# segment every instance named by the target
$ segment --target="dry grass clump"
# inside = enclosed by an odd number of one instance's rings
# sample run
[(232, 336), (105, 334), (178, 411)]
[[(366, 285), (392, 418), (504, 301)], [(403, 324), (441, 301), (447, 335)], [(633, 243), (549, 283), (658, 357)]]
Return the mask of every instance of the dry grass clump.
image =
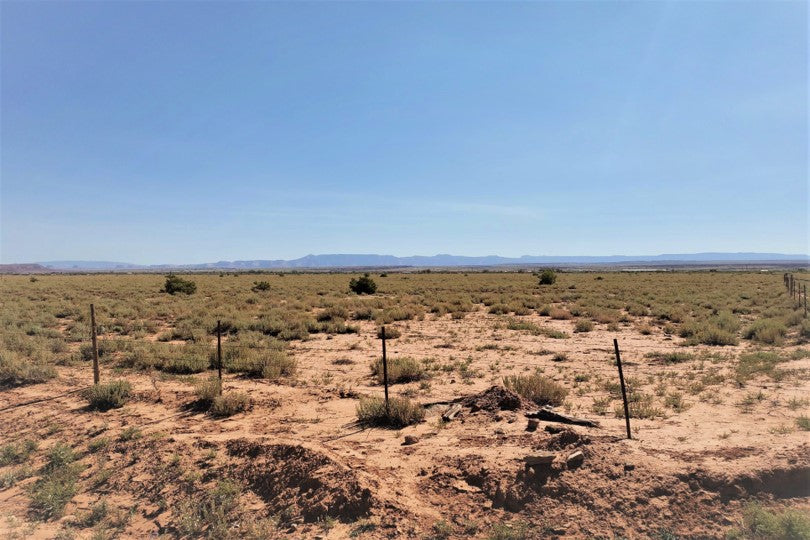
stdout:
[(658, 351), (645, 354), (645, 357), (658, 362), (666, 364), (675, 364), (689, 361), (693, 359), (693, 355), (689, 353), (676, 351), (670, 352), (659, 352)]
[(533, 374), (531, 375), (513, 375), (504, 377), (503, 381), (505, 387), (517, 393), (523, 397), (539, 405), (561, 405), (569, 392), (566, 388), (550, 379), (539, 374)]
[(573, 318), (573, 315), (567, 310), (560, 308), (554, 307), (549, 310), (549, 315), (552, 319), (557, 320), (569, 320)]
[(519, 331), (527, 331), (533, 335), (543, 335), (550, 338), (557, 339), (566, 339), (570, 335), (563, 331), (559, 331), (551, 328), (542, 327), (527, 321), (522, 321), (511, 318), (507, 324), (507, 329)]
[(424, 408), (419, 404), (402, 397), (391, 397), (389, 401), (389, 408), (386, 412), (385, 399), (378, 397), (365, 397), (360, 399), (357, 408), (358, 423), (362, 425), (383, 427), (400, 428), (420, 422), (424, 419)]
[(199, 410), (206, 411), (212, 416), (217, 417), (227, 417), (248, 410), (253, 402), (245, 392), (226, 392), (221, 394), (221, 384), (217, 377), (212, 377), (202, 381), (198, 381), (195, 385), (195, 389), (196, 401), (192, 404), (192, 408)]
[(212, 377), (195, 383), (195, 393), (197, 400), (195, 404), (198, 408), (207, 410), (209, 409), (214, 400), (220, 395), (220, 389), (221, 385), (219, 379), (216, 377)]
[[(642, 419), (652, 419), (658, 417), (664, 417), (665, 415), (663, 410), (655, 405), (653, 396), (639, 392), (628, 395), (628, 406), (631, 418)], [(614, 413), (617, 418), (624, 418), (624, 412), (623, 403), (618, 403), (614, 409)]]
[(95, 410), (105, 411), (114, 408), (119, 408), (123, 406), (129, 398), (132, 388), (130, 382), (123, 380), (118, 380), (107, 383), (101, 383), (93, 386), (87, 389), (83, 392), (83, 397), (89, 401), (88, 409)]
[(584, 333), (589, 332), (593, 330), (593, 324), (590, 320), (584, 319), (580, 319), (576, 322), (574, 331), (578, 333)]
[[(389, 384), (404, 383), (416, 381), (427, 378), (428, 374), (423, 364), (415, 359), (408, 357), (389, 358), (387, 362), (388, 378)], [(370, 365), (372, 374), (381, 385), (384, 381), (384, 371), (381, 357)]]
[[(401, 337), (401, 330), (395, 326), (389, 326), (385, 328), (385, 334), (386, 340), (391, 339), (396, 339)], [(377, 338), (382, 340), (382, 326), (377, 331)]]
[(228, 417), (241, 412), (247, 411), (250, 407), (252, 402), (249, 396), (243, 392), (227, 392), (220, 396), (215, 397), (208, 412), (215, 417)]

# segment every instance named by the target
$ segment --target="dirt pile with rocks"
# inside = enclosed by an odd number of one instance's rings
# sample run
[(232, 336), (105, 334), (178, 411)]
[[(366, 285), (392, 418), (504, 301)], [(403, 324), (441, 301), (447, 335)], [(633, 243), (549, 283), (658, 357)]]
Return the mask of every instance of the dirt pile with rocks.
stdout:
[(354, 471), (323, 454), (299, 445), (277, 444), (264, 444), (243, 439), (236, 439), (227, 443), (227, 450), (230, 456), (239, 460), (231, 472), (232, 477), (243, 480), (266, 504), (271, 513), (283, 511), (301, 518), (306, 522), (312, 522), (329, 517), (342, 521), (352, 521), (367, 515), (376, 503), (369, 486), (363, 484)]
[(531, 405), (514, 392), (501, 386), (495, 385), (479, 393), (468, 396), (462, 399), (459, 403), (464, 407), (469, 408), (471, 412), (483, 411), (488, 412), (513, 411), (524, 408), (528, 408)]

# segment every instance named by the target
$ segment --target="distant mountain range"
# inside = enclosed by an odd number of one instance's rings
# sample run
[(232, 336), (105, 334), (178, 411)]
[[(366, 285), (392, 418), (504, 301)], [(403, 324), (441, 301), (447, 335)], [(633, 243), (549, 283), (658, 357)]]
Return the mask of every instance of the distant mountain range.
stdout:
[(418, 256), (398, 257), (390, 255), (366, 254), (334, 254), (308, 255), (294, 260), (248, 260), (226, 261), (198, 264), (176, 264), (142, 265), (124, 262), (64, 260), (60, 261), (47, 261), (29, 264), (0, 265), (0, 271), (11, 272), (74, 271), (107, 271), (230, 270), (374, 268), (432, 268), (552, 265), (571, 266), (641, 264), (662, 265), (756, 263), (779, 263), (794, 262), (804, 265), (810, 262), (808, 255), (771, 253), (732, 253), (708, 252), (707, 253), (646, 255), (636, 256), (617, 255), (609, 256), (525, 256), (515, 258), (495, 256), (459, 256), (444, 254), (432, 256)]

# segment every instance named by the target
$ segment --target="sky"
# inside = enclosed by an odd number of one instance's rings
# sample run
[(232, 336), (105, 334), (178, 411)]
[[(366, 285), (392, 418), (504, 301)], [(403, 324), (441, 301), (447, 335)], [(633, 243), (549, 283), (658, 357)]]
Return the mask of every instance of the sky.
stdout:
[(804, 2), (375, 2), (4, 2), (0, 2), (0, 263), (60, 260), (108, 260), (147, 264), (295, 258), (312, 253), (374, 253), (400, 255), (644, 255), (706, 251), (808, 253), (808, 4)]

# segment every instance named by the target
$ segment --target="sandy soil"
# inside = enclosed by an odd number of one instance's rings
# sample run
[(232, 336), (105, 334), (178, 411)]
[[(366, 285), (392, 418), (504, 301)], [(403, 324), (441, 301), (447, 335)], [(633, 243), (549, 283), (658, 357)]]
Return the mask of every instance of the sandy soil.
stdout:
[[(446, 317), (399, 324), (403, 337), (389, 342), (389, 356), (434, 357), (439, 364), (470, 359), (475, 376), (464, 379), (457, 371), (435, 372), (428, 389), (416, 383), (392, 386), (392, 395), (406, 394), (429, 407), (425, 422), (400, 430), (362, 429), (355, 425), (358, 395), (382, 395), (382, 387), (370, 376), (369, 363), (381, 354), (373, 323), (363, 322), (361, 335), (316, 336), (293, 344), (291, 352), (299, 362), (296, 383), (280, 385), (226, 374), (225, 389), (246, 391), (254, 401), (250, 412), (219, 420), (187, 408), (194, 399), (193, 387), (183, 378), (115, 371), (112, 366), (103, 366), (102, 379), (125, 378), (133, 384), (136, 397), (121, 409), (90, 413), (76, 391), (93, 381), (89, 366), (59, 368), (60, 377), (52, 382), (0, 392), (1, 443), (35, 438), (43, 449), (61, 439), (83, 450), (90, 439), (107, 434), (113, 442), (99, 454), (82, 453), (84, 491), (73, 499), (60, 522), (33, 522), (28, 514), (30, 478), (0, 492), (0, 535), (52, 539), (75, 514), (85, 511), (102, 496), (118, 509), (134, 509), (121, 538), (179, 535), (175, 522), (180, 502), (188, 496), (182, 485), (208, 486), (220, 478), (234, 478), (245, 486), (239, 509), (246, 519), (282, 515), (277, 535), (339, 539), (363, 531), (360, 537), (426, 537), (442, 519), (453, 526), (453, 536), (486, 536), (495, 523), (531, 523), (531, 537), (651, 537), (665, 530), (686, 537), (720, 537), (740, 520), (743, 504), (753, 498), (768, 504), (810, 508), (810, 450), (807, 431), (795, 429), (794, 418), (808, 409), (790, 410), (788, 401), (808, 397), (808, 357), (783, 365), (799, 374), (779, 383), (761, 378), (740, 387), (731, 377), (708, 389), (711, 399), (684, 394), (689, 407), (680, 413), (667, 408), (666, 419), (632, 420), (634, 440), (624, 439), (624, 421), (612, 412), (619, 401), (612, 401), (603, 416), (592, 412), (593, 400), (607, 395), (595, 381), (617, 380), (611, 340), (619, 338), (626, 375), (652, 388), (649, 377), (673, 371), (673, 385), (716, 367), (724, 374), (733, 364), (732, 356), (749, 347), (689, 347), (689, 352), (712, 351), (729, 357), (664, 365), (644, 357), (650, 351), (684, 350), (679, 341), (659, 332), (643, 336), (629, 325), (614, 333), (598, 323), (593, 331), (557, 340), (505, 329), (501, 318), (478, 311), (459, 321)], [(528, 405), (516, 410), (464, 410), (453, 422), (439, 422), (450, 401), (484, 392), (507, 375), (538, 369), (572, 389), (562, 410), (601, 422), (598, 429), (541, 422), (536, 432), (527, 431)], [(526, 468), (522, 458), (547, 451), (556, 454), (550, 467)], [(572, 322), (529, 316), (523, 319), (572, 333)], [(739, 404), (748, 393), (762, 391), (763, 398), (748, 410)], [(102, 467), (113, 471), (104, 486), (88, 487)], [(143, 436), (129, 441), (118, 440), (121, 431), (138, 427)], [(584, 453), (581, 465), (565, 461), (576, 449)], [(567, 353), (567, 361), (553, 362), (553, 352)], [(407, 435), (418, 437), (416, 444), (403, 444)], [(77, 530), (78, 537), (90, 537), (91, 530)], [(574, 384), (577, 374), (590, 380)]]

